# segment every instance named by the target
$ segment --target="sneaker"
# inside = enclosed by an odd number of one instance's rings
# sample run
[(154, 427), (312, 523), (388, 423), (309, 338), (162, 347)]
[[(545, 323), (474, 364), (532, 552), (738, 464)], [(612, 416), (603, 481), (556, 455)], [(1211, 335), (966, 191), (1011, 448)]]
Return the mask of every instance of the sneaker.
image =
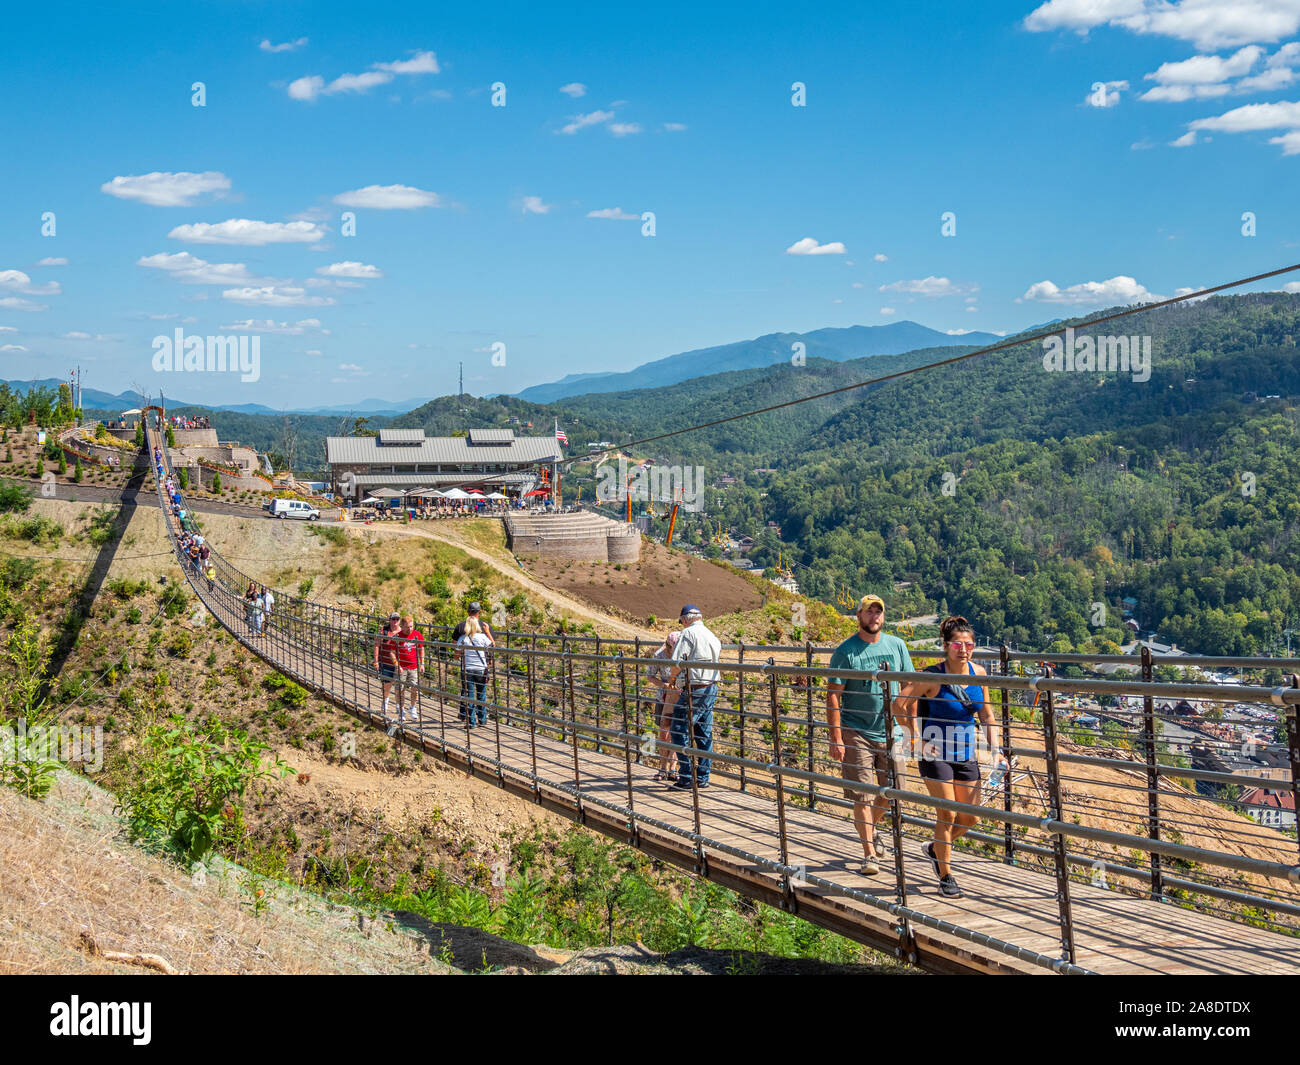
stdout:
[(936, 877), (941, 877), (941, 871), (934, 850), (933, 843), (931, 842), (924, 845), (922, 849), (924, 855), (931, 863)]
[(945, 896), (951, 898), (963, 898), (964, 894), (951, 874), (941, 878), (939, 884), (940, 893)]
[(874, 859), (867, 857), (863, 861), (856, 871), (863, 876), (877, 876), (880, 872), (880, 867)]

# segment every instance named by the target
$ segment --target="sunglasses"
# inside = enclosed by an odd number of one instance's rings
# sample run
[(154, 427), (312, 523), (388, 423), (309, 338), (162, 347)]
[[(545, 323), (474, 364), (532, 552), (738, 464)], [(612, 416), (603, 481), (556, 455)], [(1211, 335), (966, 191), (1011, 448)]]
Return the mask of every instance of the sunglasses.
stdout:
[(975, 646), (975, 642), (959, 641), (950, 641), (947, 645), (953, 648), (960, 649), (973, 650)]

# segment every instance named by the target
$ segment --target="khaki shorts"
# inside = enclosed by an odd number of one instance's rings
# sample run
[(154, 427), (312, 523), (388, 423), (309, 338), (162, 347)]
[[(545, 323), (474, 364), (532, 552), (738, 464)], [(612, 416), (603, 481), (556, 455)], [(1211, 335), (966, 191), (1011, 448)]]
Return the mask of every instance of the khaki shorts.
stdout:
[[(888, 786), (890, 782), (888, 751), (887, 743), (874, 741), (858, 730), (845, 726), (841, 731), (845, 750), (845, 759), (842, 765), (842, 776), (848, 780), (864, 783), (872, 783), (865, 775), (867, 768), (874, 769), (875, 783), (881, 786)], [(845, 788), (844, 793), (845, 798), (856, 803), (870, 802), (877, 798), (866, 792)], [(899, 777), (901, 781), (903, 767), (899, 765)]]
[(414, 686), (418, 684), (418, 677), (419, 671), (415, 668), (398, 668), (396, 676), (396, 684), (399, 691), (403, 685), (409, 685)]

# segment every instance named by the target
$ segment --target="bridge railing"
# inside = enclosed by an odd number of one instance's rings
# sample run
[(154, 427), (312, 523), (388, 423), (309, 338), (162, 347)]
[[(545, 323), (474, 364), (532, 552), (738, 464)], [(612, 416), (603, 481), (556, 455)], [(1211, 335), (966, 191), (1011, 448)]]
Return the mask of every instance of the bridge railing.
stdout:
[[(486, 706), (494, 736), (485, 741), (464, 719), (464, 676), (445, 628), (431, 626), (420, 684), (419, 717), (404, 730), (498, 763), (499, 772), (531, 774), (531, 787), (558, 789), (578, 803), (611, 804), (607, 792), (583, 787), (579, 751), (609, 754), (625, 764), (626, 801), (613, 804), (632, 824), (658, 822), (637, 809), (636, 794), (664, 752), (696, 770), (709, 757), (716, 786), (704, 792), (691, 772), (692, 845), (740, 853), (779, 876), (783, 898), (808, 885), (884, 906), (899, 922), (899, 950), (906, 953), (916, 926), (948, 927), (914, 908), (899, 857), (907, 840), (927, 839), (938, 817), (964, 813), (978, 819), (960, 846), (1054, 877), (1061, 938), (1060, 958), (1034, 956), (1037, 963), (1070, 972), (1078, 950), (1070, 886), (1081, 881), (1295, 934), (1300, 928), (1300, 865), (1295, 838), (1242, 816), (1272, 811), (1266, 803), (1243, 801), (1246, 787), (1296, 795), (1298, 750), (1295, 711), (1300, 692), (1290, 687), (1157, 682), (1152, 677), (1156, 655), (1139, 660), (1140, 678), (1021, 676), (1013, 666), (1037, 657), (1001, 651), (985, 679), (1000, 747), (1016, 762), (1001, 786), (971, 805), (930, 796), (915, 771), (915, 753), (892, 737), (887, 781), (850, 782), (831, 755), (824, 703), (827, 679), (861, 677), (892, 684), (945, 680), (947, 674), (831, 672), (827, 648), (736, 645), (736, 660), (722, 660), (711, 745), (663, 737), (658, 694), (646, 672), (657, 665), (653, 642), (560, 634), (499, 632), (490, 660)], [(255, 635), (256, 611), (245, 607), (244, 591), (253, 580), (212, 550), (212, 583), (191, 569), (178, 553), (204, 603), (244, 642), (286, 671), (374, 720), (380, 679), (373, 665), (380, 618), (280, 592), (264, 635)], [(856, 846), (848, 794), (886, 807), (877, 834), (891, 837), (896, 898), (891, 905), (793, 860), (816, 843), (800, 836), (803, 812), (817, 811), (841, 823), (847, 853)], [(760, 853), (700, 833), (700, 814), (732, 792), (769, 798), (776, 826), (774, 852)], [(539, 736), (565, 744), (573, 751), (573, 778), (538, 775), (535, 744)], [(526, 730), (534, 746), (531, 767), (501, 760), (501, 728)], [(1181, 658), (1177, 664), (1277, 669), (1290, 661)], [(1053, 655), (1052, 661), (1082, 668), (1132, 657)], [(995, 949), (1024, 957), (1023, 949), (1000, 939)], [(184, 525), (167, 510), (173, 544)], [(1179, 699), (1204, 708), (1198, 715), (1178, 711)], [(900, 705), (890, 696), (885, 711), (891, 724)]]

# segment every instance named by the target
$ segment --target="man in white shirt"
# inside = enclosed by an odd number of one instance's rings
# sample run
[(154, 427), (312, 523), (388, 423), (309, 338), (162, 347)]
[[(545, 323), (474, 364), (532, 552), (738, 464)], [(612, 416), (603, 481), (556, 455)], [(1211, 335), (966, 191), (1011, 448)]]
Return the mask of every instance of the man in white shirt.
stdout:
[[(689, 665), (693, 662), (719, 662), (721, 655), (721, 641), (703, 623), (701, 610), (692, 603), (682, 607), (680, 618), (683, 628), (672, 655), (673, 663), (672, 680), (683, 692), (674, 712), (671, 730), (672, 743), (679, 746), (690, 746), (706, 752), (712, 751), (713, 713), (720, 673), (718, 669)], [(693, 773), (692, 761), (685, 753), (678, 751), (679, 771), (677, 782), (668, 787), (685, 791), (691, 790), (693, 780), (698, 788), (708, 788), (712, 759), (700, 757)]]
[(264, 629), (269, 629), (270, 622), (272, 617), (275, 600), (271, 590), (267, 587), (263, 585), (262, 592), (263, 620)]

